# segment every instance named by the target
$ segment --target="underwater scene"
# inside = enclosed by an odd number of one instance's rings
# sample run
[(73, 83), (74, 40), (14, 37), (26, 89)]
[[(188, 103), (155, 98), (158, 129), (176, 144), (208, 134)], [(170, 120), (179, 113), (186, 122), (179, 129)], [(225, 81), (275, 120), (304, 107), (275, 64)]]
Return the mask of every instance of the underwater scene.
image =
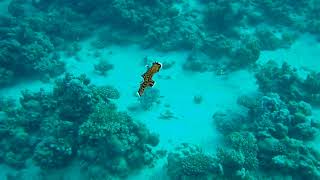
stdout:
[(0, 180), (320, 180), (320, 0), (0, 0)]

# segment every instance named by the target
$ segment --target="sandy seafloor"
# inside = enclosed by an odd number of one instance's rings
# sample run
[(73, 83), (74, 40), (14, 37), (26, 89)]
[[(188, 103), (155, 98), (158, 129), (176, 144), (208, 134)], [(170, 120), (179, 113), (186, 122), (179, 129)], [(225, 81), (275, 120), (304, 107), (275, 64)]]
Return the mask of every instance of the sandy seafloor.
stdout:
[[(81, 43), (82, 50), (78, 53), (77, 58), (73, 57), (62, 57), (66, 64), (67, 71), (76, 75), (84, 73), (90, 78), (92, 83), (98, 85), (111, 85), (117, 88), (121, 95), (120, 99), (115, 101), (120, 110), (127, 111), (128, 107), (138, 102), (138, 97), (134, 96), (141, 80), (141, 75), (146, 68), (142, 62), (145, 56), (160, 62), (171, 61), (177, 62), (174, 66), (167, 70), (162, 70), (155, 77), (156, 84), (154, 88), (159, 89), (162, 97), (160, 104), (156, 105), (149, 111), (129, 112), (135, 120), (139, 120), (145, 123), (150, 130), (160, 135), (160, 143), (158, 147), (170, 150), (173, 146), (182, 142), (192, 143), (198, 145), (207, 152), (213, 152), (219, 143), (219, 136), (213, 126), (212, 117), (213, 113), (220, 110), (224, 110), (239, 109), (236, 103), (237, 97), (242, 94), (253, 93), (257, 90), (257, 86), (253, 74), (246, 70), (238, 71), (228, 75), (218, 76), (211, 72), (201, 73), (195, 73), (183, 71), (181, 65), (187, 57), (188, 52), (177, 52), (163, 53), (150, 49), (141, 49), (138, 45), (122, 46), (111, 46), (100, 50), (99, 51), (90, 46), (90, 41)], [(281, 49), (274, 51), (263, 51), (258, 62), (263, 63), (271, 59), (280, 62), (287, 62), (296, 67), (302, 72), (306, 69), (320, 71), (320, 59), (315, 59), (315, 57), (320, 57), (320, 44), (311, 35), (305, 35), (300, 38), (288, 49)], [(24, 80), (12, 87), (0, 90), (0, 94), (17, 98), (21, 95), (20, 91), (26, 89), (33, 91), (37, 91), (41, 88), (50, 89), (53, 83), (44, 83), (38, 80)], [(163, 171), (164, 160), (160, 160), (155, 168), (144, 170), (132, 175), (127, 179), (165, 179)], [(97, 75), (94, 71), (94, 65), (100, 58), (104, 58), (114, 65), (114, 69), (109, 72), (106, 76)], [(168, 120), (160, 119), (159, 116), (169, 108), (176, 118)], [(75, 166), (71, 168), (67, 176), (77, 180), (79, 169)], [(5, 179), (5, 173), (11, 170), (8, 167), (0, 166), (0, 180)], [(204, 100), (201, 104), (194, 104), (193, 99), (194, 95), (202, 95)], [(31, 167), (28, 178), (35, 179), (31, 177), (38, 170)], [(320, 111), (315, 108), (314, 115), (320, 117)], [(101, 57), (95, 57), (97, 50), (101, 54)], [(167, 76), (171, 79), (162, 78)]]

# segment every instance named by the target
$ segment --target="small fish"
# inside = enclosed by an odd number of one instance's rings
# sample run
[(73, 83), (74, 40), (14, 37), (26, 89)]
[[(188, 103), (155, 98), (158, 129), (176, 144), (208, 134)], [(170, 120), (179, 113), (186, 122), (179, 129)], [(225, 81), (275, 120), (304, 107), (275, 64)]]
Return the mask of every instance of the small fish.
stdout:
[(153, 62), (153, 63), (151, 67), (148, 67), (147, 72), (146, 72), (140, 76), (144, 79), (143, 80), (140, 85), (138, 92), (137, 91), (138, 96), (142, 96), (142, 95), (147, 87), (153, 87), (155, 85), (155, 81), (152, 79), (155, 73), (159, 72), (162, 66), (162, 64), (158, 62)]

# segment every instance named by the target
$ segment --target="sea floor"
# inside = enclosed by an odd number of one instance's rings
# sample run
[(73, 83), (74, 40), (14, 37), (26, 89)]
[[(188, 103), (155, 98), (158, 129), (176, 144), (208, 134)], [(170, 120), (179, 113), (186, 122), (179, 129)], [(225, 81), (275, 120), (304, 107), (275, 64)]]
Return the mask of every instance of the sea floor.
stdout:
[[(238, 96), (243, 94), (254, 93), (257, 89), (254, 77), (252, 73), (246, 70), (237, 71), (228, 75), (220, 76), (210, 72), (202, 73), (197, 73), (187, 72), (182, 69), (182, 64), (188, 56), (188, 52), (178, 52), (164, 53), (149, 49), (141, 49), (137, 45), (123, 46), (111, 46), (103, 49), (97, 50), (90, 46), (90, 42), (84, 42), (80, 44), (82, 48), (75, 57), (69, 57), (63, 56), (63, 59), (66, 63), (66, 71), (76, 75), (85, 73), (90, 79), (92, 83), (98, 85), (111, 85), (117, 88), (121, 95), (120, 99), (115, 101), (120, 111), (128, 111), (128, 107), (138, 103), (138, 98), (135, 94), (141, 80), (141, 75), (145, 70), (145, 64), (143, 64), (143, 60), (146, 56), (159, 62), (172, 61), (176, 62), (172, 68), (163, 70), (155, 77), (156, 84), (154, 88), (159, 89), (162, 97), (159, 104), (155, 105), (150, 111), (129, 111), (129, 113), (135, 120), (144, 122), (150, 130), (160, 135), (160, 143), (159, 148), (172, 149), (175, 145), (185, 142), (192, 143), (200, 146), (206, 152), (212, 153), (219, 144), (220, 140), (219, 135), (214, 128), (212, 120), (212, 116), (216, 111), (241, 109), (237, 106), (236, 101)], [(307, 34), (296, 41), (291, 48), (262, 52), (259, 63), (263, 63), (271, 59), (280, 62), (286, 62), (300, 69), (305, 70), (309, 69), (319, 71), (320, 69), (320, 59), (314, 59), (314, 57), (320, 57), (320, 43)], [(9, 88), (1, 89), (0, 94), (19, 99), (20, 95), (20, 91), (26, 89), (37, 92), (40, 88), (51, 89), (53, 82), (48, 83), (44, 83), (38, 80), (30, 80), (28, 81), (22, 81), (14, 86)], [(158, 164), (155, 168), (143, 170), (127, 179), (140, 179), (143, 177), (148, 177), (148, 179), (165, 179), (163, 171), (164, 160), (160, 160)], [(101, 58), (107, 60), (114, 65), (114, 69), (108, 72), (106, 76), (102, 76), (94, 72), (94, 66)], [(175, 118), (169, 119), (162, 119), (158, 117), (167, 110), (173, 112)], [(0, 165), (0, 180), (5, 178), (4, 174), (11, 169)], [(200, 95), (204, 98), (202, 104), (195, 104), (192, 98), (196, 95)], [(315, 108), (315, 116), (320, 117), (320, 111)], [(71, 168), (69, 173), (75, 173), (79, 171)]]
[(4, 15), (8, 13), (8, 12), (7, 8), (9, 3), (10, 3), (10, 0), (0, 0), (0, 15)]

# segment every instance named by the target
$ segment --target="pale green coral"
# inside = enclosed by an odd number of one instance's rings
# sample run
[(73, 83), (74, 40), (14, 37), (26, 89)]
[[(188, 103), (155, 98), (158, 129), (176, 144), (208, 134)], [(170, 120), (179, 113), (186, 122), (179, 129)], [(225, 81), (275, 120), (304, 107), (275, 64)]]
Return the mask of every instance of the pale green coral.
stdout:
[(183, 174), (187, 176), (203, 176), (207, 175), (210, 171), (213, 161), (209, 156), (199, 153), (200, 154), (195, 154), (187, 156), (182, 159), (181, 160), (181, 165)]
[(101, 86), (95, 87), (93, 88), (93, 92), (96, 97), (101, 99), (105, 101), (107, 101), (109, 99), (118, 99), (120, 98), (120, 94), (118, 90), (114, 87), (112, 86), (108, 86), (108, 85), (106, 86)]
[(198, 146), (194, 146), (190, 144), (183, 144), (177, 147), (176, 150), (170, 153), (167, 158), (168, 163), (167, 166), (167, 172), (170, 178), (173, 179), (208, 179), (208, 178), (222, 173), (222, 169), (219, 165), (214, 157), (201, 151), (201, 150)]
[(90, 115), (89, 120), (83, 123), (80, 128), (79, 133), (81, 136), (88, 137), (91, 139), (96, 139), (105, 138), (109, 136), (118, 134), (119, 133), (128, 133), (129, 131), (129, 125), (128, 127), (130, 121), (129, 117), (125, 114), (117, 112), (114, 106), (110, 106), (101, 104), (99, 104), (96, 108), (94, 112)]
[(242, 133), (236, 132), (232, 132), (227, 138), (228, 145), (235, 149), (241, 153), (242, 153), (245, 159), (244, 166), (247, 170), (253, 170), (258, 168), (258, 163), (257, 154), (258, 150), (257, 141), (253, 133), (247, 132), (240, 132)]

